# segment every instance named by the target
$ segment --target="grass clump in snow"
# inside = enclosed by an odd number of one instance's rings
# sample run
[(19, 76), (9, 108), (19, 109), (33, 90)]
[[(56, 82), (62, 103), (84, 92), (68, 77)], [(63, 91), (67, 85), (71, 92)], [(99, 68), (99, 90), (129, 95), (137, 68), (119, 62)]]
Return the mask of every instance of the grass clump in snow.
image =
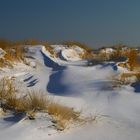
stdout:
[(55, 128), (58, 130), (64, 130), (71, 122), (75, 122), (79, 120), (80, 112), (74, 110), (73, 108), (67, 107), (56, 102), (50, 99), (40, 91), (34, 91), (36, 90), (29, 91), (27, 95), (23, 97), (18, 97), (17, 91), (13, 83), (13, 82), (8, 79), (4, 78), (0, 83), (0, 96), (1, 108), (5, 111), (10, 110), (15, 112), (16, 113), (25, 113), (28, 118), (31, 119), (35, 119), (36, 112), (37, 112), (41, 111), (46, 112), (52, 117), (52, 121), (55, 125)]
[(27, 45), (31, 45), (32, 46), (36, 45), (40, 45), (41, 43), (42, 42), (35, 39), (28, 39), (23, 41), (22, 40), (22, 44)]
[(5, 59), (12, 61), (17, 61), (18, 59), (18, 61), (22, 59), (24, 54), (24, 50), (21, 43), (19, 42), (14, 42), (7, 40), (0, 40), (0, 48), (2, 48), (5, 52), (6, 50)]
[(54, 50), (51, 46), (51, 44), (50, 46), (48, 42), (44, 42), (43, 44), (48, 52), (50, 53), (53, 58), (54, 56), (57, 57), (57, 55), (54, 51)]
[(16, 89), (13, 82), (12, 81), (7, 78), (9, 77), (5, 77), (1, 79), (0, 84), (0, 100), (4, 100), (3, 99), (5, 100), (10, 97), (14, 95), (16, 93)]
[(7, 52), (5, 56), (5, 59), (10, 61), (13, 62), (15, 61), (19, 61), (23, 60), (24, 55), (24, 51), (23, 47), (19, 45), (20, 46), (17, 45), (15, 46), (14, 46), (11, 48), (5, 51)]
[(137, 50), (133, 49), (131, 49), (127, 50), (124, 54), (124, 56), (128, 58), (129, 59), (125, 62), (118, 63), (118, 67), (119, 66), (126, 68), (130, 71), (138, 71), (136, 72), (140, 71), (140, 59), (139, 52)]
[(4, 50), (6, 53), (2, 59), (0, 59), (0, 65), (1, 67), (5, 66), (9, 66), (9, 63), (11, 66), (11, 63), (17, 61), (21, 61), (23, 59), (24, 55), (24, 49), (21, 43), (19, 42), (14, 42), (6, 40), (0, 40), (0, 48)]
[(13, 82), (14, 81), (12, 81), (6, 77), (5, 77), (1, 79), (0, 84), (0, 98), (1, 106), (3, 109), (4, 110), (8, 110), (6, 109), (11, 110), (16, 110), (17, 106), (19, 106), (20, 103), (18, 99), (17, 98), (16, 93), (17, 91), (15, 86)]
[(36, 111), (34, 110), (45, 110), (47, 106), (47, 100), (40, 91), (31, 91), (26, 95), (28, 96), (22, 97), (17, 97), (17, 93), (18, 93), (13, 81), (5, 77), (1, 79), (0, 86), (0, 96), (1, 106), (5, 109), (13, 110), (17, 112), (27, 112), (32, 110)]
[(25, 111), (29, 111), (34, 110), (35, 111), (46, 110), (48, 102), (47, 97), (46, 95), (45, 97), (41, 91), (37, 91), (31, 90), (33, 91), (29, 91), (27, 95), (24, 99), (23, 102), (23, 107)]
[(131, 71), (139, 69), (140, 71), (139, 66), (140, 68), (140, 62), (138, 52), (137, 50), (131, 49), (130, 51), (129, 49), (129, 53), (128, 51), (126, 55), (128, 58), (128, 63), (130, 67), (130, 69)]
[(54, 102), (50, 102), (47, 108), (47, 112), (52, 116), (54, 124), (55, 122), (56, 124), (56, 128), (59, 130), (63, 130), (72, 122), (80, 121), (79, 120), (80, 112), (74, 111), (74, 109), (69, 107), (67, 107), (58, 103)]
[(62, 44), (66, 45), (68, 47), (77, 46), (83, 48), (85, 50), (89, 51), (93, 50), (86, 45), (82, 43), (74, 41), (67, 41)]
[(115, 79), (113, 76), (113, 83), (112, 81), (113, 87), (121, 87), (123, 85), (130, 85), (134, 83), (139, 83), (140, 81), (140, 72), (133, 72), (129, 71), (131, 72), (127, 71), (129, 72), (124, 72), (115, 77)]

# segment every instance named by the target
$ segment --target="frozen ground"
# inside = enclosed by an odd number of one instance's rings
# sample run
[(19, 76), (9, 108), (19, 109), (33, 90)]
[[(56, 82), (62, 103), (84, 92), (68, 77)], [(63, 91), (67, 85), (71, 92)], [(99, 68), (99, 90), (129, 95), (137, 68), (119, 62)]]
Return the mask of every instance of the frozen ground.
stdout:
[[(115, 68), (115, 63), (105, 63), (101, 65), (90, 66), (86, 66), (87, 61), (80, 61), (76, 58), (73, 62), (51, 57), (49, 53), (45, 49), (43, 46), (35, 46), (30, 48), (30, 51), (28, 55), (32, 56), (29, 61), (37, 65), (34, 67), (28, 66), (22, 63), (15, 65), (14, 69), (10, 69), (4, 68), (0, 73), (0, 77), (6, 76), (10, 78), (14, 77), (17, 85), (22, 94), (26, 94), (26, 91), (31, 89), (47, 91), (53, 98), (63, 104), (68, 106), (73, 107), (77, 110), (81, 110), (84, 115), (90, 116), (90, 115), (95, 117), (95, 121), (83, 124), (75, 125), (71, 128), (62, 132), (56, 131), (53, 127), (50, 117), (44, 113), (38, 113), (36, 120), (23, 120), (24, 114), (13, 115), (10, 112), (5, 115), (1, 114), (0, 119), (0, 135), (1, 139), (8, 140), (44, 140), (48, 139), (53, 140), (109, 140), (140, 140), (140, 102), (139, 85), (135, 88), (128, 85), (115, 88), (112, 87), (112, 78), (119, 74), (124, 69)], [(69, 55), (68, 51), (63, 51), (64, 55)], [(58, 45), (55, 50), (60, 49)]]

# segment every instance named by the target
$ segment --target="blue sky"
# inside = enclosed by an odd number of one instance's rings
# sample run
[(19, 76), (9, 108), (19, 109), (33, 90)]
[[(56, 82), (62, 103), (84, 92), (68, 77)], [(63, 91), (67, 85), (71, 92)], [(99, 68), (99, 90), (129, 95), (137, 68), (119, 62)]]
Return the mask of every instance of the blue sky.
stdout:
[(110, 45), (120, 43), (131, 45), (140, 45), (140, 0), (0, 0), (0, 38), (5, 38), (15, 40), (21, 40), (31, 38), (42, 40), (46, 40), (52, 43), (57, 43), (65, 41), (73, 40), (82, 42), (87, 44), (93, 47), (99, 47), (105, 45)]

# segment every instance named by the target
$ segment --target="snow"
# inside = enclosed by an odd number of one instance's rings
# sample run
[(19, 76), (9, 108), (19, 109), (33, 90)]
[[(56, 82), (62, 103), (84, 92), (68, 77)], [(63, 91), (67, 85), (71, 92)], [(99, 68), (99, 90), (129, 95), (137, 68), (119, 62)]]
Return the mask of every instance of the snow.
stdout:
[(81, 60), (80, 56), (79, 55), (75, 50), (71, 49), (64, 49), (66, 50), (62, 50), (61, 53), (62, 56), (65, 60), (70, 61), (76, 61)]
[(6, 53), (1, 47), (0, 50), (0, 58), (3, 58)]
[(102, 49), (101, 50), (102, 54), (103, 53), (111, 54), (116, 51), (112, 48), (104, 48)]
[[(59, 58), (53, 58), (45, 48), (45, 47), (40, 45), (31, 47), (30, 46), (28, 55), (32, 56), (36, 65), (36, 69), (31, 66), (20, 63), (16, 64), (13, 69), (4, 69), (1, 73), (1, 77), (4, 76), (15, 77), (15, 82), (24, 95), (28, 89), (42, 90), (51, 97), (62, 104), (72, 107), (77, 110), (82, 110), (82, 115), (87, 117), (91, 116), (95, 117), (95, 121), (83, 124), (78, 124), (67, 130), (63, 132), (59, 132), (53, 128), (51, 120), (48, 114), (42, 113), (38, 113), (36, 120), (28, 120), (24, 119), (24, 114), (18, 114), (18, 116), (14, 116), (10, 112), (4, 115), (0, 115), (0, 137), (5, 140), (50, 140), (94, 140), (92, 139), (99, 140), (140, 140), (140, 98), (140, 94), (135, 92), (135, 90), (132, 86), (128, 85), (115, 88), (112, 87), (112, 77), (119, 75), (123, 71), (125, 71), (125, 69), (118, 67), (118, 69), (114, 70), (113, 63), (107, 63), (100, 65), (90, 66), (90, 67), (83, 65), (87, 62), (78, 61), (75, 51), (68, 49), (63, 46), (54, 46), (56, 51), (63, 51), (62, 55), (68, 60), (65, 62)], [(74, 66), (74, 64), (72, 61), (76, 61)], [(77, 64), (82, 63), (81, 66)], [(75, 55), (73, 57), (73, 51)]]

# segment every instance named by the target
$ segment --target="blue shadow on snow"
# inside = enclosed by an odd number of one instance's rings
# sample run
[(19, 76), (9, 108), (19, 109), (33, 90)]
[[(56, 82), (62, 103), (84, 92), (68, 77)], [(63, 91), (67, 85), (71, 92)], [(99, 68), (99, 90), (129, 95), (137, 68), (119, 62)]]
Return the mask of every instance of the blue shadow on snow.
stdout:
[(53, 73), (50, 75), (48, 84), (46, 88), (48, 92), (52, 93), (53, 94), (61, 96), (64, 95), (68, 94), (68, 86), (66, 86), (63, 82), (62, 84), (61, 80), (63, 76), (63, 72), (66, 68), (66, 66), (61, 66), (55, 62), (51, 60), (48, 56), (44, 55), (41, 51), (41, 53), (43, 57), (45, 66), (48, 67), (52, 68)]
[(136, 82), (130, 85), (134, 88), (136, 93), (140, 93), (140, 82)]

